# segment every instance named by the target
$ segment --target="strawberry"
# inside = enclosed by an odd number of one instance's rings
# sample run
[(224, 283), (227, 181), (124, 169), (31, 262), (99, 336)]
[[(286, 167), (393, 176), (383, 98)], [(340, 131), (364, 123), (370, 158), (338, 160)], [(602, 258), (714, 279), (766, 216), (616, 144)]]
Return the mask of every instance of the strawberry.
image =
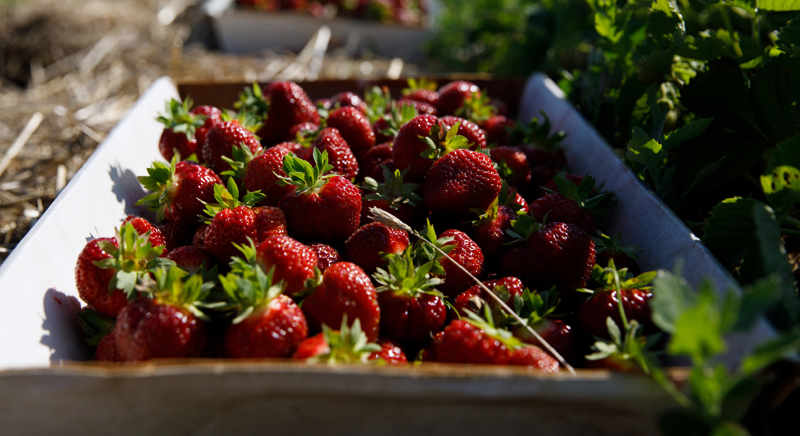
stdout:
[(532, 182), (532, 175), (526, 155), (519, 147), (503, 146), (498, 146), (493, 148), (489, 151), (492, 161), (497, 164), (499, 174), (510, 185), (524, 192), (529, 188)]
[(246, 244), (249, 238), (258, 242), (260, 230), (257, 226), (256, 210), (251, 206), (260, 201), (264, 196), (259, 193), (248, 192), (240, 202), (239, 198), (239, 192), (233, 178), (229, 178), (227, 190), (224, 185), (215, 185), (215, 197), (218, 203), (206, 204), (207, 221), (208, 227), (205, 231), (202, 248), (208, 251), (211, 256), (222, 263), (228, 263), (231, 257), (240, 254), (234, 244)]
[[(285, 282), (279, 281), (275, 274), (276, 269), (271, 266), (266, 274), (261, 263), (255, 265), (237, 257), (232, 263), (232, 272), (218, 278), (232, 306), (238, 313), (224, 334), (224, 348), (226, 356), (236, 358), (290, 358), (299, 345), (308, 336), (308, 327), (305, 317), (299, 307), (287, 296), (283, 294)], [(251, 245), (249, 252), (252, 256), (254, 250)]]
[[(554, 289), (538, 292), (532, 292), (527, 288), (514, 297), (512, 305), (515, 311), (544, 341), (569, 362), (581, 363), (582, 357), (578, 352), (580, 346), (577, 332), (571, 325), (560, 319), (553, 318), (552, 315), (560, 301), (558, 291)], [(514, 335), (524, 342), (538, 346), (545, 346), (526, 327), (518, 325), (512, 317), (507, 320), (516, 327), (512, 329)]]
[(373, 360), (381, 361), (388, 365), (405, 365), (408, 361), (406, 354), (398, 343), (391, 339), (387, 338), (379, 338), (377, 344), (381, 347), (380, 351), (374, 351), (369, 355), (368, 360), (372, 361)]
[(396, 340), (412, 349), (418, 349), (430, 340), (431, 335), (441, 330), (446, 320), (447, 313), (443, 294), (434, 288), (443, 282), (428, 275), (434, 264), (433, 260), (418, 267), (414, 265), (411, 249), (401, 254), (387, 255), (388, 264), (386, 269), (378, 268), (373, 277), (380, 286), (376, 289), (381, 310), (380, 329), (382, 334)]
[(485, 133), (472, 121), (454, 116), (445, 116), (439, 119), (441, 123), (449, 128), (452, 128), (458, 125), (457, 134), (466, 138), (470, 149), (479, 150), (487, 147), (487, 143)]
[(185, 159), (196, 153), (198, 142), (195, 136), (197, 129), (203, 127), (206, 121), (206, 116), (199, 114), (194, 114), (188, 110), (192, 104), (191, 99), (187, 99), (181, 104), (178, 100), (172, 99), (166, 103), (166, 113), (158, 115), (157, 120), (165, 125), (159, 140), (159, 150), (162, 156), (167, 160), (171, 160), (176, 153)]
[(390, 171), (394, 171), (396, 167), (393, 160), (392, 153), (392, 144), (389, 142), (377, 145), (366, 152), (361, 159), (359, 165), (360, 170), (357, 180), (364, 180), (367, 176), (380, 182), (385, 181), (383, 174), (383, 170), (382, 166), (386, 166)]
[(361, 223), (370, 222), (370, 208), (377, 207), (390, 213), (405, 223), (416, 228), (425, 218), (427, 211), (422, 204), (422, 198), (414, 192), (419, 187), (415, 183), (404, 183), (403, 179), (406, 172), (398, 170), (390, 171), (388, 167), (383, 167), (383, 182), (379, 182), (370, 177), (366, 177), (363, 183), (364, 193), (362, 200)]
[(313, 147), (303, 149), (297, 153), (297, 156), (313, 164), (313, 150), (318, 150), (321, 152), (327, 152), (330, 164), (334, 173), (338, 174), (351, 181), (355, 179), (359, 170), (358, 162), (349, 147), (347, 143), (342, 137), (337, 129), (333, 128), (324, 128), (318, 135), (313, 143)]
[(189, 246), (182, 246), (170, 251), (166, 254), (165, 258), (173, 261), (177, 266), (191, 274), (193, 274), (199, 271), (202, 273), (203, 268), (207, 267), (211, 268), (216, 265), (215, 259), (210, 258), (207, 252), (203, 249), (191, 245)]
[(522, 244), (508, 251), (501, 261), (501, 269), (504, 274), (518, 276), (527, 287), (539, 290), (548, 289), (555, 285), (562, 292), (574, 292), (574, 288), (581, 288), (586, 285), (595, 261), (595, 249), (594, 242), (588, 234), (579, 227), (572, 224), (555, 222), (540, 224), (533, 218), (522, 214), (513, 224), (512, 236), (519, 239)]
[[(612, 260), (606, 268), (596, 264), (591, 274), (593, 279), (601, 285), (580, 307), (578, 314), (581, 323), (590, 334), (599, 338), (610, 339), (609, 331), (607, 325), (607, 317), (613, 319), (616, 324), (626, 326), (629, 322), (634, 321), (648, 329), (653, 326), (649, 301), (652, 297), (649, 284), (655, 277), (656, 271), (648, 272), (635, 277), (628, 274), (627, 269), (617, 269)], [(624, 310), (624, 323), (621, 314)]]
[(371, 274), (379, 267), (386, 265), (385, 255), (402, 253), (410, 244), (408, 235), (406, 231), (391, 228), (381, 223), (373, 222), (360, 227), (345, 241), (343, 253), (345, 260), (359, 265), (367, 274)]
[(291, 153), (288, 146), (280, 146), (280, 144), (266, 150), (260, 155), (251, 160), (245, 171), (244, 180), (244, 185), (250, 192), (259, 191), (266, 197), (260, 204), (267, 206), (276, 206), (281, 199), (292, 190), (292, 186), (283, 186), (277, 183), (281, 176), (286, 176), (283, 170), (283, 160), (285, 156)]
[(433, 213), (446, 214), (458, 218), (467, 217), (473, 208), (484, 212), (499, 195), (502, 185), (502, 181), (490, 158), (484, 153), (461, 149), (449, 153), (435, 162), (431, 167), (425, 179), (425, 187), (424, 198), (425, 204)]
[(285, 213), (290, 235), (301, 241), (318, 241), (334, 245), (342, 243), (358, 228), (361, 209), (361, 197), (358, 188), (342, 176), (327, 174), (332, 168), (328, 163), (328, 154), (315, 148), (313, 152), (314, 168), (307, 162), (289, 155), (284, 157), (284, 172), (289, 176), (283, 177), (278, 182), (283, 185), (291, 185), (296, 188), (284, 197), (278, 205)]
[(143, 205), (156, 212), (156, 216), (159, 221), (166, 220), (177, 225), (192, 228), (198, 225), (200, 216), (204, 209), (204, 202), (211, 202), (214, 198), (214, 186), (222, 184), (222, 180), (211, 170), (200, 165), (186, 161), (179, 162), (174, 157), (169, 165), (159, 162), (153, 162), (152, 166), (147, 169), (148, 175), (138, 177), (139, 182), (151, 193), (139, 200), (136, 204)]
[(79, 255), (75, 269), (76, 285), (80, 298), (90, 306), (99, 312), (114, 318), (127, 303), (129, 297), (135, 295), (134, 284), (154, 267), (170, 262), (159, 258), (163, 251), (163, 246), (153, 247), (148, 239), (149, 234), (140, 235), (132, 224), (125, 224), (120, 229), (115, 238), (97, 238), (87, 243)]
[(444, 283), (438, 287), (445, 295), (452, 297), (457, 295), (463, 292), (472, 286), (473, 280), (452, 262), (454, 261), (464, 267), (474, 276), (480, 279), (483, 275), (484, 271), (484, 256), (479, 246), (463, 232), (455, 229), (449, 229), (439, 234), (437, 238), (454, 238), (443, 245), (456, 247), (448, 253), (451, 258), (441, 258), (439, 262), (444, 271)]
[(610, 261), (613, 260), (618, 269), (626, 268), (633, 276), (637, 276), (642, 273), (641, 268), (636, 260), (640, 251), (637, 245), (622, 245), (621, 240), (621, 234), (610, 237), (598, 231), (599, 237), (594, 237), (596, 248), (596, 264), (602, 267), (608, 266)]
[(275, 282), (282, 281), (283, 293), (291, 297), (296, 296), (305, 290), (305, 281), (314, 278), (315, 270), (318, 260), (315, 252), (309, 247), (285, 235), (265, 239), (259, 244), (242, 245), (238, 248), (242, 251), (244, 260), (253, 266), (258, 265), (263, 271), (269, 271)]
[(514, 120), (510, 119), (503, 115), (493, 115), (484, 121), (477, 124), (486, 133), (486, 140), (488, 144), (503, 145), (508, 144), (509, 140), (509, 130), (513, 129), (516, 124)]
[(233, 146), (244, 146), (254, 155), (258, 155), (262, 149), (261, 143), (256, 138), (253, 133), (243, 126), (239, 121), (234, 119), (217, 124), (210, 128), (207, 133), (205, 142), (200, 146), (203, 162), (211, 169), (218, 174), (231, 169), (229, 163), (224, 160), (223, 157), (233, 158)]
[(408, 169), (407, 177), (411, 181), (422, 181), (435, 160), (454, 150), (468, 148), (469, 146), (466, 138), (458, 135), (458, 129), (455, 125), (449, 128), (433, 115), (419, 115), (401, 127), (393, 143), (392, 149), (393, 159), (398, 169)]
[(336, 249), (330, 245), (319, 243), (308, 244), (308, 246), (316, 255), (318, 260), (316, 267), (323, 272), (334, 263), (343, 261), (342, 257)]
[(513, 346), (518, 344), (507, 331), (490, 327), (485, 323), (472, 320), (459, 319), (452, 322), (440, 332), (435, 335), (423, 354), (423, 360), (444, 363), (484, 364), (497, 365), (506, 365), (511, 357)]
[(204, 321), (208, 319), (196, 306), (207, 296), (214, 284), (210, 282), (204, 282), (199, 275), (188, 276), (186, 272), (177, 267), (159, 268), (154, 271), (155, 280), (146, 280), (142, 290), (153, 297), (138, 297), (122, 309), (117, 318), (115, 330), (115, 340), (120, 358), (124, 361), (140, 361), (158, 358), (174, 358), (199, 357), (206, 342), (206, 327)]
[(360, 322), (357, 318), (350, 327), (347, 322), (347, 318), (345, 315), (337, 332), (326, 325), (322, 325), (322, 332), (302, 342), (292, 357), (296, 359), (302, 359), (309, 363), (325, 363), (329, 365), (335, 365), (341, 363), (352, 364), (357, 363), (364, 364), (382, 357), (383, 351), (381, 345), (368, 341), (367, 335), (362, 331)]
[(366, 111), (366, 104), (362, 98), (356, 94), (348, 91), (344, 91), (336, 94), (330, 99), (331, 107), (336, 108), (336, 107), (341, 108), (352, 107), (358, 110), (363, 113)]
[(435, 107), (438, 105), (439, 98), (439, 94), (436, 90), (436, 83), (421, 79), (419, 82), (411, 77), (408, 81), (408, 87), (402, 90), (403, 98), (406, 99), (426, 103)]
[(512, 228), (512, 221), (517, 220), (517, 214), (512, 207), (498, 205), (498, 199), (495, 199), (484, 214), (480, 215), (477, 219), (471, 222), (467, 232), (470, 236), (481, 249), (488, 264), (494, 266), (498, 265), (503, 256), (509, 249), (506, 244), (512, 241), (512, 238), (507, 234), (507, 230)]
[(522, 346), (512, 351), (511, 355), (508, 361), (508, 365), (515, 366), (524, 366), (531, 370), (540, 371), (546, 373), (554, 373), (559, 372), (559, 364), (557, 360), (539, 347), (534, 345)]
[(271, 82), (263, 92), (259, 86), (254, 83), (252, 88), (245, 88), (237, 107), (251, 111), (253, 111), (263, 119), (263, 124), (256, 132), (265, 146), (269, 147), (284, 140), (290, 128), (298, 124), (310, 122), (319, 126), (320, 118), (316, 108), (302, 88), (294, 82)]
[(255, 215), (255, 224), (258, 232), (257, 237), (257, 241), (262, 241), (272, 237), (287, 235), (287, 223), (285, 215), (280, 208), (271, 206), (258, 206), (253, 208)]
[(292, 126), (289, 130), (283, 142), (275, 145), (276, 146), (283, 144), (285, 145), (288, 143), (292, 144), (290, 150), (295, 153), (299, 152), (305, 146), (309, 145), (319, 132), (321, 126), (317, 123), (305, 122)]
[(100, 362), (122, 362), (122, 358), (120, 356), (117, 348), (114, 330), (111, 330), (107, 335), (103, 337), (97, 345), (93, 359)]
[(341, 136), (348, 145), (355, 157), (360, 160), (364, 153), (375, 145), (376, 139), (370, 123), (362, 111), (354, 107), (343, 107), (332, 112), (327, 119), (327, 126), (338, 130)]
[(193, 236), (192, 245), (199, 248), (205, 248), (205, 237), (208, 231), (209, 224), (201, 223), (197, 228)]
[(405, 98), (402, 98), (393, 105), (395, 107), (400, 107), (404, 105), (408, 105), (412, 107), (417, 114), (422, 115), (437, 115), (437, 110), (435, 106), (427, 103), (409, 99)]
[[(500, 320), (504, 319), (504, 312), (500, 305), (478, 285), (474, 285), (459, 295), (453, 301), (452, 307), (460, 318), (467, 317), (467, 310), (476, 313), (482, 313), (484, 309), (484, 305), (488, 304), (495, 319)], [(499, 279), (494, 279), (483, 282), (484, 285), (491, 290), (510, 307), (513, 307), (516, 296), (523, 293), (523, 284), (521, 280), (512, 276)]]
[(157, 247), (164, 246), (165, 250), (162, 254), (166, 254), (166, 238), (159, 229), (144, 218), (134, 215), (129, 215), (123, 220), (122, 225), (128, 224), (130, 223), (140, 235), (148, 234), (148, 240), (153, 247)]
[[(430, 113), (418, 109), (414, 106), (420, 103), (401, 100), (390, 104), (384, 113), (378, 115), (371, 125), (376, 138), (376, 143), (389, 142), (394, 139), (402, 126), (421, 114)], [(435, 111), (432, 115), (435, 115)]]
[(456, 110), (463, 106), (465, 99), (476, 93), (479, 97), (481, 92), (479, 87), (473, 83), (466, 81), (454, 81), (445, 85), (438, 90), (439, 98), (437, 105), (438, 114), (442, 116), (455, 114)]
[[(204, 143), (205, 141), (208, 130), (215, 125), (222, 122), (222, 111), (215, 107), (206, 105), (202, 105), (192, 109), (190, 114), (195, 115), (205, 116), (205, 121), (203, 125), (196, 128), (195, 132), (195, 136), (198, 146)], [(186, 155), (187, 159), (190, 155)], [(167, 160), (171, 159), (165, 157)]]
[(589, 176), (584, 177), (579, 187), (562, 176), (557, 176), (553, 179), (559, 187), (559, 193), (554, 192), (537, 199), (529, 204), (529, 214), (539, 220), (543, 220), (546, 215), (548, 220), (574, 224), (580, 227), (589, 234), (594, 234), (597, 229), (596, 216), (607, 216), (614, 194), (610, 192), (603, 192), (592, 197), (588, 197), (594, 189), (594, 179)]
[(303, 302), (303, 309), (312, 331), (320, 331), (323, 325), (340, 325), (345, 316), (351, 319), (359, 319), (368, 339), (372, 341), (377, 340), (379, 328), (380, 312), (375, 289), (368, 275), (358, 266), (349, 262), (340, 262), (330, 266), (310, 287), (312, 292)]

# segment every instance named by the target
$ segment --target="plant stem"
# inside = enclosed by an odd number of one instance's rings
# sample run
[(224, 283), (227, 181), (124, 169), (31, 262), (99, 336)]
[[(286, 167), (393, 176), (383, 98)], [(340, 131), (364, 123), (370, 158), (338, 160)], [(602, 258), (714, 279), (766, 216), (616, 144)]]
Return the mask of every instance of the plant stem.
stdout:
[(800, 237), (800, 230), (786, 229), (780, 229), (781, 233), (782, 234), (787, 236)]
[(790, 216), (786, 216), (781, 220), (781, 224), (784, 225), (792, 227), (795, 229), (800, 229), (800, 221), (796, 218)]

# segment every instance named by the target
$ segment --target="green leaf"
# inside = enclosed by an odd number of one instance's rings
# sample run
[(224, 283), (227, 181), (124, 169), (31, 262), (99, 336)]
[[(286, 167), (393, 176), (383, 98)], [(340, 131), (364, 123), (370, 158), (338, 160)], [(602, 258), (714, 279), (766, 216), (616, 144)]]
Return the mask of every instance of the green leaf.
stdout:
[(713, 122), (713, 118), (703, 118), (691, 122), (673, 131), (666, 136), (663, 142), (664, 149), (669, 150), (685, 142), (700, 136), (708, 127)]
[(675, 355), (686, 355), (691, 357), (696, 364), (706, 362), (709, 358), (726, 350), (726, 346), (723, 335), (720, 310), (717, 305), (717, 300), (709, 282), (704, 282), (698, 291), (696, 304), (682, 312), (676, 322), (673, 335), (667, 348), (669, 353)]
[(692, 392), (703, 408), (706, 414), (710, 416), (719, 416), (724, 392), (724, 386), (727, 380), (728, 374), (726, 369), (722, 364), (711, 367), (696, 366), (692, 369), (689, 380)]
[(795, 11), (800, 10), (800, 0), (757, 0), (756, 4), (757, 4), (758, 9), (765, 11), (772, 11), (776, 12), (783, 11)]
[(779, 336), (759, 346), (742, 362), (741, 369), (745, 375), (750, 375), (755, 373), (775, 362), (785, 358), (789, 358), (797, 355), (800, 350), (800, 329), (796, 325), (793, 329), (783, 333)]
[(773, 208), (779, 217), (784, 217), (789, 214), (800, 200), (800, 170), (792, 166), (780, 166), (761, 176), (761, 185), (769, 203)]

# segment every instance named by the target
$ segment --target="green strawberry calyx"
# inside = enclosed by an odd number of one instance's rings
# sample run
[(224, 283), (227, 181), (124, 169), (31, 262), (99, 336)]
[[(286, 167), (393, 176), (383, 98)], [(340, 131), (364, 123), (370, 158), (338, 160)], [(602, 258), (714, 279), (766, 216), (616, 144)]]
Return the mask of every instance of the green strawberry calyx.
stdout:
[(515, 337), (512, 332), (504, 328), (497, 327), (493, 317), (491, 309), (488, 304), (483, 306), (483, 315), (482, 317), (468, 309), (463, 309), (467, 316), (465, 321), (483, 330), (489, 336), (503, 343), (508, 349), (517, 349), (524, 346), (521, 340)]
[[(515, 312), (531, 326), (541, 322), (552, 316), (559, 302), (559, 294), (555, 286), (548, 290), (539, 292), (531, 291), (526, 287), (522, 293), (514, 296), (513, 307)], [(515, 323), (515, 321), (512, 317), (508, 322)]]
[(434, 265), (430, 268), (430, 273), (436, 276), (441, 276), (445, 275), (445, 271), (441, 264), (441, 259), (445, 257), (438, 251), (433, 246), (437, 247), (446, 253), (448, 253), (456, 248), (455, 244), (446, 245), (454, 241), (454, 238), (449, 236), (440, 238), (437, 235), (434, 227), (428, 219), (425, 231), (418, 233), (423, 239), (417, 240), (411, 248), (413, 259), (419, 264), (430, 262), (434, 262)]
[(222, 156), (222, 159), (232, 168), (222, 172), (220, 175), (234, 178), (236, 180), (243, 180), (245, 175), (246, 170), (250, 162), (256, 157), (263, 153), (263, 149), (254, 154), (244, 143), (232, 146), (232, 158), (227, 156)]
[(190, 274), (177, 266), (173, 265), (168, 267), (162, 266), (153, 269), (154, 280), (148, 275), (143, 277), (136, 289), (142, 294), (148, 295), (160, 304), (170, 305), (188, 310), (196, 317), (206, 321), (211, 320), (199, 307), (210, 307), (205, 303), (215, 285), (214, 281), (205, 281), (200, 274)]
[[(610, 191), (601, 191), (592, 196), (596, 182), (594, 178), (588, 175), (584, 175), (579, 185), (568, 179), (563, 173), (555, 176), (553, 179), (558, 189), (558, 193), (567, 198), (577, 203), (581, 208), (586, 210), (596, 217), (604, 217), (608, 215), (615, 202), (615, 194)], [(546, 188), (542, 188), (548, 191)]]
[(342, 363), (349, 364), (365, 364), (369, 362), (369, 356), (372, 352), (381, 351), (381, 346), (375, 343), (369, 342), (366, 334), (362, 331), (360, 321), (357, 317), (350, 327), (347, 322), (346, 314), (343, 318), (339, 331), (333, 330), (325, 324), (322, 325), (323, 336), (329, 348), (327, 352), (306, 359), (308, 363), (325, 363), (329, 365), (334, 365)]
[(386, 129), (380, 131), (381, 134), (391, 137), (396, 137), (401, 127), (419, 115), (419, 113), (412, 103), (405, 101), (400, 101), (395, 104), (391, 105), (387, 112), (381, 116), (385, 120), (389, 127)]
[(189, 141), (194, 137), (197, 128), (203, 126), (207, 117), (200, 114), (191, 114), (192, 100), (188, 98), (182, 103), (176, 99), (172, 99), (166, 103), (166, 108), (165, 113), (158, 115), (157, 120), (163, 124), (165, 128), (177, 133), (184, 133)]
[(618, 233), (612, 237), (605, 234), (598, 230), (598, 236), (593, 238), (597, 255), (605, 250), (611, 254), (622, 254), (627, 256), (632, 259), (638, 259), (639, 257), (638, 253), (642, 251), (638, 245), (622, 245), (622, 237), (621, 233)]
[(171, 203), (177, 181), (175, 176), (176, 166), (180, 159), (179, 154), (176, 152), (169, 164), (155, 160), (147, 170), (148, 176), (139, 176), (138, 180), (146, 190), (152, 192), (134, 203), (137, 205), (143, 205), (152, 211), (156, 212), (157, 221), (164, 221), (166, 207)]
[(397, 295), (406, 295), (413, 298), (423, 294), (428, 294), (444, 298), (442, 293), (434, 288), (444, 282), (440, 279), (433, 277), (429, 274), (435, 263), (432, 260), (416, 267), (410, 248), (406, 250), (401, 254), (386, 254), (382, 256), (388, 261), (386, 269), (378, 268), (372, 276), (380, 286), (376, 287), (377, 292), (389, 291)]
[(462, 121), (457, 121), (451, 128), (436, 123), (431, 126), (428, 136), (418, 136), (420, 140), (426, 144), (427, 148), (420, 153), (420, 156), (426, 159), (436, 160), (457, 149), (467, 149), (471, 146), (466, 137), (457, 134)]
[(505, 244), (508, 245), (517, 244), (527, 240), (535, 233), (543, 229), (546, 224), (547, 214), (545, 214), (541, 223), (537, 221), (535, 217), (525, 214), (519, 214), (517, 219), (511, 221), (512, 228), (505, 230), (507, 234), (512, 237), (512, 241)]
[(314, 166), (290, 153), (283, 157), (283, 170), (287, 176), (282, 176), (276, 173), (274, 174), (280, 179), (275, 182), (281, 186), (295, 186), (294, 195), (298, 196), (307, 194), (316, 193), (326, 184), (329, 178), (336, 176), (336, 174), (328, 174), (334, 167), (329, 164), (327, 150), (320, 152), (318, 148), (313, 148), (313, 153)]
[(402, 95), (408, 95), (412, 94), (416, 90), (424, 89), (434, 91), (437, 89), (437, 82), (431, 80), (426, 78), (421, 78), (418, 80), (414, 78), (409, 78), (407, 81), (407, 87), (402, 90)]
[(248, 245), (235, 244), (238, 249), (243, 252), (244, 258), (234, 257), (231, 262), (231, 271), (226, 275), (220, 275), (219, 280), (227, 297), (228, 303), (224, 308), (236, 311), (236, 315), (232, 322), (238, 324), (259, 309), (264, 307), (273, 299), (284, 292), (285, 284), (282, 280), (276, 281), (274, 277), (274, 265), (267, 273), (255, 259), (255, 245), (251, 238)]
[(253, 82), (252, 88), (246, 86), (239, 96), (239, 101), (234, 103), (234, 107), (239, 110), (251, 113), (255, 115), (262, 120), (266, 119), (270, 108), (270, 104), (264, 97), (262, 89), (257, 82)]
[(372, 192), (363, 197), (365, 200), (386, 201), (392, 209), (396, 210), (403, 204), (415, 207), (423, 202), (422, 198), (415, 192), (419, 185), (414, 183), (404, 183), (403, 179), (409, 168), (401, 170), (395, 169), (393, 173), (387, 166), (381, 165), (384, 178), (384, 182), (379, 182), (370, 177), (365, 177), (361, 187)]
[(456, 110), (455, 115), (462, 118), (467, 119), (475, 123), (482, 123), (498, 113), (496, 106), (490, 104), (490, 97), (485, 92), (482, 96), (480, 92), (476, 91), (464, 99), (463, 105)]
[(78, 323), (85, 335), (86, 344), (92, 346), (97, 346), (100, 342), (108, 333), (112, 331), (115, 326), (115, 319), (88, 307), (87, 307), (77, 313)]
[(266, 196), (259, 191), (247, 192), (243, 198), (239, 201), (239, 190), (235, 180), (231, 176), (227, 183), (227, 188), (221, 184), (214, 185), (214, 197), (218, 203), (205, 203), (205, 213), (209, 216), (204, 219), (205, 224), (210, 224), (213, 217), (218, 213), (226, 209), (232, 209), (242, 205), (250, 207), (254, 206), (264, 199)]
[(366, 109), (365, 114), (371, 125), (378, 121), (379, 119), (384, 118), (386, 114), (394, 104), (389, 91), (387, 87), (383, 87), (374, 86), (365, 92), (364, 100), (366, 104)]
[(594, 293), (609, 290), (616, 291), (633, 289), (646, 290), (651, 289), (650, 284), (657, 275), (657, 271), (653, 271), (645, 272), (635, 277), (628, 272), (627, 268), (617, 269), (612, 258), (610, 259), (608, 266), (604, 267), (595, 263), (592, 272), (592, 279), (601, 286), (595, 291), (587, 290), (583, 291)]
[(561, 141), (565, 139), (567, 135), (562, 131), (551, 134), (552, 124), (545, 112), (541, 111), (543, 118), (542, 123), (536, 116), (527, 124), (519, 123), (510, 131), (509, 145), (517, 145), (530, 144), (551, 151), (558, 149)]
[(509, 186), (507, 182), (503, 178), (501, 186), (501, 190), (498, 196), (498, 205), (509, 207), (514, 210), (517, 214), (524, 213), (522, 205), (516, 202), (517, 194), (515, 190)]
[(149, 232), (140, 235), (131, 223), (126, 223), (116, 233), (117, 247), (110, 241), (98, 241), (97, 245), (111, 257), (94, 262), (94, 265), (100, 268), (117, 270), (109, 282), (108, 291), (112, 292), (117, 289), (123, 290), (129, 298), (135, 296), (135, 286), (140, 279), (153, 271), (156, 267), (175, 264), (170, 260), (160, 257), (164, 249), (164, 245), (153, 247), (149, 240)]

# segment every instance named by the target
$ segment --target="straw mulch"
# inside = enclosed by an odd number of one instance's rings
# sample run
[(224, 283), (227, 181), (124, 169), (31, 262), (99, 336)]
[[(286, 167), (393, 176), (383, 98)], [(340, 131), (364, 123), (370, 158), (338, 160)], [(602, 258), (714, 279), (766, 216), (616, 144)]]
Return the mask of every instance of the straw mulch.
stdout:
[[(0, 262), (4, 260), (89, 156), (153, 81), (167, 74), (177, 81), (238, 82), (324, 78), (340, 78), (387, 75), (390, 69), (397, 74), (398, 61), (353, 59), (353, 53), (330, 49), (322, 58), (308, 50), (299, 54), (267, 51), (242, 58), (207, 49), (214, 45), (196, 0), (0, 0)], [(403, 74), (413, 73), (413, 66), (403, 65)]]

